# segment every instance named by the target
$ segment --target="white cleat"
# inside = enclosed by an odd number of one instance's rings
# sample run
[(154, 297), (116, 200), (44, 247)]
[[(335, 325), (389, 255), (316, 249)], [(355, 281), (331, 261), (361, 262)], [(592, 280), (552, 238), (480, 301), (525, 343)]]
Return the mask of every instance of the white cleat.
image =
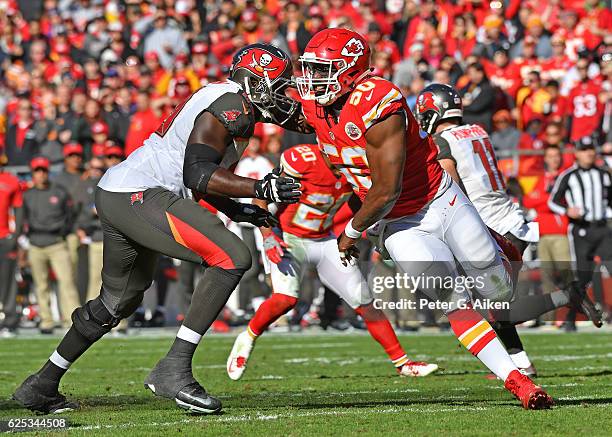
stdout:
[(521, 373), (531, 378), (536, 377), (537, 377), (537, 371), (534, 365), (532, 363), (531, 365), (525, 368), (518, 368), (520, 372)]
[(438, 365), (424, 362), (419, 362), (409, 361), (401, 367), (398, 371), (399, 375), (403, 377), (424, 377), (438, 370)]
[(247, 361), (254, 346), (254, 341), (246, 330), (237, 336), (227, 361), (226, 369), (229, 377), (233, 380), (239, 380), (242, 376), (246, 368)]

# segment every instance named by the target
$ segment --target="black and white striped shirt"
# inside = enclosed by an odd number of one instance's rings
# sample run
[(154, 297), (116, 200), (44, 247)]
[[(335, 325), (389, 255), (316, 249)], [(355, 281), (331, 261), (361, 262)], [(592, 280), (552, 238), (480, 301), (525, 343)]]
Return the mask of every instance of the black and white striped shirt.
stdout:
[(588, 222), (588, 223), (605, 221), (609, 216), (609, 208), (612, 204), (611, 176), (606, 170), (594, 166), (589, 169), (583, 169), (576, 164), (560, 174), (556, 181), (551, 193), (548, 203), (549, 208), (554, 212), (561, 215), (565, 215), (568, 208), (573, 207), (579, 208), (583, 213), (582, 220), (576, 220), (580, 222)]

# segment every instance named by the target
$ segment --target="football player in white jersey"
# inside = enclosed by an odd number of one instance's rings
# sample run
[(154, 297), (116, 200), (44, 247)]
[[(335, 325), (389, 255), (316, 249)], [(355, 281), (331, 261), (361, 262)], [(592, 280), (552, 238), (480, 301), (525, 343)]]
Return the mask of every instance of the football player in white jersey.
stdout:
[[(490, 228), (498, 244), (512, 263), (515, 287), (522, 260), (521, 255), (529, 244), (539, 241), (538, 223), (528, 222), (522, 210), (506, 193), (504, 178), (498, 168), (495, 154), (487, 132), (478, 125), (463, 124), (462, 99), (455, 89), (446, 84), (431, 84), (418, 95), (416, 107), (417, 117), (421, 128), (432, 136), (439, 150), (438, 159), (442, 166), (462, 188), (478, 211), (485, 224)], [(536, 371), (524, 350), (513, 323), (532, 319), (555, 308), (571, 304), (582, 310), (597, 325), (601, 317), (591, 301), (576, 288), (565, 291), (559, 291), (546, 295), (531, 296), (515, 299), (511, 304), (511, 310), (504, 314), (498, 314), (497, 332), (518, 368), (527, 375), (535, 375)], [(511, 253), (516, 249), (518, 254)]]
[(225, 228), (221, 220), (190, 198), (204, 198), (234, 221), (246, 221), (258, 226), (275, 224), (276, 220), (266, 211), (252, 205), (240, 204), (230, 199), (252, 197), (274, 202), (297, 202), (300, 195), (299, 186), (292, 178), (279, 176), (273, 172), (258, 180), (234, 175), (233, 169), (243, 152), (258, 120), (296, 128), (296, 116), (288, 123), (300, 105), (284, 94), (291, 83), (293, 68), (289, 57), (276, 47), (265, 44), (254, 44), (239, 50), (234, 57), (229, 79), (207, 85), (194, 93), (174, 110), (145, 142), (123, 162), (109, 170), (100, 181), (96, 193), (96, 205), (104, 233), (103, 283), (100, 295), (74, 311), (72, 318), (73, 324), (42, 369), (25, 380), (12, 397), (30, 410), (45, 413), (57, 413), (77, 408), (76, 404), (67, 400), (58, 390), (60, 380), (72, 363), (94, 343), (135, 310), (151, 283), (158, 254), (206, 265), (207, 269), (194, 291), (190, 307), (168, 354), (160, 360), (145, 380), (145, 386), (159, 396), (174, 399), (179, 407), (198, 413), (220, 412), (221, 402), (210, 395), (193, 377), (191, 361), (198, 343), (227, 301), (243, 274), (251, 266), (251, 255), (240, 239)]

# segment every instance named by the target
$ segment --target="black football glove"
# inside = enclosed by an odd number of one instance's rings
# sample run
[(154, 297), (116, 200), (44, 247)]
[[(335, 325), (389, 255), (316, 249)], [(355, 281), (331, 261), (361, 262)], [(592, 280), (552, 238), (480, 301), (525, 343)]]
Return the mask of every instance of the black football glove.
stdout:
[(255, 183), (255, 197), (261, 199), (271, 202), (294, 203), (298, 202), (302, 192), (298, 190), (302, 187), (293, 178), (287, 177), (280, 177), (281, 169), (276, 167), (272, 172), (266, 175), (263, 179), (259, 180)]
[(252, 204), (238, 203), (227, 216), (234, 222), (247, 222), (259, 227), (271, 227), (279, 225), (279, 220), (268, 211)]

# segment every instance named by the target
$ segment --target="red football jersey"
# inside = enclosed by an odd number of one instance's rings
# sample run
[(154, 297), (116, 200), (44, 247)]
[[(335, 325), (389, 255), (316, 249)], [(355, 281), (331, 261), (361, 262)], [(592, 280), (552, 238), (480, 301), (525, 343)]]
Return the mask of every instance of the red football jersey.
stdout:
[(337, 118), (323, 112), (323, 108), (314, 104), (314, 100), (303, 100), (303, 112), (309, 124), (314, 128), (323, 151), (328, 157), (331, 163), (343, 173), (359, 197), (363, 200), (372, 184), (366, 153), (366, 144), (365, 135), (368, 129), (379, 121), (390, 115), (402, 111), (406, 117), (406, 156), (402, 184), (402, 191), (395, 205), (387, 217), (394, 218), (416, 213), (435, 196), (442, 180), (443, 172), (436, 158), (438, 151), (430, 137), (420, 129), (399, 89), (390, 81), (377, 77), (369, 77), (362, 80), (352, 92)]
[(570, 91), (568, 98), (568, 115), (572, 116), (570, 139), (572, 141), (578, 140), (582, 137), (592, 135), (599, 127), (604, 108), (598, 97), (602, 89), (600, 82), (593, 80), (586, 82), (580, 83)]
[(314, 239), (326, 237), (330, 233), (335, 213), (352, 196), (352, 189), (343, 175), (339, 178), (328, 168), (317, 145), (298, 145), (286, 150), (281, 156), (281, 165), (286, 174), (300, 180), (302, 195), (299, 203), (291, 204), (284, 204), (279, 208), (278, 217), (283, 231), (303, 238)]

